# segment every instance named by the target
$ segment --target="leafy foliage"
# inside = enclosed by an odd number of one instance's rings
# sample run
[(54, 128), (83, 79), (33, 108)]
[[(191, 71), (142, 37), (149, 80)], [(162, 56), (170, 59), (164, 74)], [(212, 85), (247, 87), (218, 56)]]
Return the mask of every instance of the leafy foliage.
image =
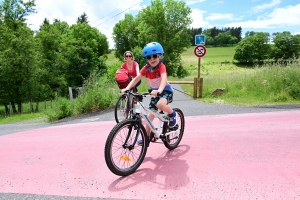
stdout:
[[(96, 73), (90, 76), (84, 83), (84, 93), (78, 97), (75, 101), (75, 106), (78, 113), (82, 113), (91, 112), (99, 110), (105, 110), (114, 106), (115, 102), (115, 101), (119, 96), (119, 89), (117, 89), (117, 84), (113, 81), (103, 77), (101, 77)], [(108, 89), (103, 89), (106, 88)]]
[(259, 62), (269, 58), (269, 53), (271, 49), (270, 45), (268, 43), (268, 37), (265, 33), (259, 32), (254, 35), (255, 36), (251, 36), (245, 37), (241, 42), (240, 41), (236, 47), (235, 51), (234, 59), (240, 62), (246, 63), (248, 62), (252, 63), (255, 62)]
[[(161, 43), (164, 49), (165, 53), (164, 63), (166, 64), (168, 73), (170, 75), (176, 75), (176, 69), (180, 66), (181, 60), (180, 54), (185, 50), (185, 48), (190, 46), (190, 39), (191, 37), (189, 33), (188, 27), (191, 23), (190, 12), (191, 14), (191, 9), (186, 6), (185, 2), (170, 0), (163, 1), (159, 0), (151, 1), (151, 6), (142, 9), (136, 18), (131, 15), (126, 15), (125, 18), (115, 25), (113, 34), (117, 49), (116, 50), (116, 56), (122, 60), (123, 53), (127, 50), (131, 50), (139, 48), (141, 49), (148, 43), (154, 41)], [(137, 60), (141, 63), (143, 60), (138, 58)], [(137, 54), (135, 56), (141, 54), (141, 51)]]
[(234, 56), (234, 59), (242, 63), (248, 62), (252, 63), (257, 62), (261, 62), (270, 60), (274, 60), (276, 62), (280, 60), (298, 59), (300, 55), (300, 35), (292, 35), (286, 31), (282, 33), (274, 33), (274, 44), (270, 44), (270, 37), (269, 33), (257, 32), (251, 32), (247, 32), (246, 36), (236, 47), (236, 52)]
[[(123, 61), (123, 56), (124, 52), (129, 50), (133, 51), (131, 50), (138, 46), (138, 38), (139, 32), (137, 28), (138, 24), (138, 19), (133, 17), (131, 14), (125, 14), (125, 16), (123, 20), (121, 20), (114, 26), (113, 31), (113, 38), (115, 42), (115, 56), (121, 61)], [(141, 52), (137, 53), (141, 55)], [(137, 54), (135, 54), (136, 58)]]
[(54, 108), (49, 111), (46, 112), (46, 114), (48, 118), (48, 120), (52, 122), (52, 121), (56, 121), (64, 118), (69, 117), (73, 115), (73, 106), (72, 102), (68, 99), (64, 98), (59, 98), (55, 103)]
[[(36, 34), (27, 27), (26, 20), (26, 16), (35, 13), (35, 1), (31, 0), (24, 2), (20, 0), (4, 0), (0, 6), (0, 29), (1, 33), (0, 42), (0, 103), (6, 106), (11, 102), (14, 112), (22, 113), (22, 102), (28, 102), (32, 103), (45, 100), (54, 99), (58, 96), (67, 96), (67, 86), (73, 86), (82, 85), (84, 79), (89, 77), (92, 72), (96, 71), (103, 74), (106, 72), (106, 55), (108, 52), (108, 42), (106, 36), (88, 24), (87, 17), (85, 13), (78, 18), (80, 23), (70, 26), (65, 22), (55, 19), (52, 25), (46, 18), (43, 22)], [(38, 111), (38, 108), (34, 110), (32, 106), (31, 111)], [(17, 102), (18, 109), (14, 106)]]
[(295, 58), (293, 59), (298, 59), (300, 55), (300, 37), (296, 35), (291, 35), (291, 33), (286, 31), (276, 35), (276, 36), (274, 39), (273, 57), (276, 61), (280, 59), (290, 59)]

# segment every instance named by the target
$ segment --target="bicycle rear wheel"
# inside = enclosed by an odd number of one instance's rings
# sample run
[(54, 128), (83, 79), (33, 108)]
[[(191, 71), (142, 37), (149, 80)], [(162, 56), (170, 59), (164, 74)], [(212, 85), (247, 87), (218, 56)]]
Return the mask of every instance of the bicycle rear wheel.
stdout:
[[(132, 96), (130, 99), (129, 95), (122, 95), (117, 101), (116, 106), (115, 104), (115, 109), (114, 113), (115, 115), (115, 119), (116, 123), (118, 123), (128, 118), (131, 118), (132, 114), (132, 110), (133, 104)], [(130, 100), (129, 101), (129, 102), (126, 101)]]
[[(179, 108), (175, 108), (173, 109), (177, 114), (177, 125), (173, 128), (168, 128), (168, 130), (166, 134), (168, 134), (168, 132), (171, 132), (171, 134), (167, 135), (165, 139), (163, 140), (164, 144), (168, 149), (172, 150), (176, 148), (178, 146), (182, 139), (184, 133), (185, 121), (183, 113)], [(166, 126), (168, 126), (167, 123)]]
[[(110, 133), (107, 139), (105, 146), (104, 152), (105, 156), (105, 160), (108, 167), (114, 174), (121, 176), (126, 176), (131, 174), (136, 171), (136, 169), (140, 166), (143, 161), (147, 151), (146, 139), (146, 131), (143, 125), (141, 125), (139, 134), (136, 126), (137, 121), (132, 119), (126, 119), (115, 126)], [(141, 147), (135, 142), (134, 142), (137, 136), (137, 141), (142, 139), (144, 143)]]

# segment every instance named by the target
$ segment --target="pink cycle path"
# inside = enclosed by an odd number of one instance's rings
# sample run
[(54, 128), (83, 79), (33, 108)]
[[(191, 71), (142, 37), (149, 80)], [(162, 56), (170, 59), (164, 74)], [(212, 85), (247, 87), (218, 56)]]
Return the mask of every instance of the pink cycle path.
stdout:
[(17, 193), (68, 196), (131, 199), (300, 199), (300, 110), (278, 112), (194, 117), (186, 117), (185, 134), (179, 147), (172, 151), (167, 150), (162, 143), (151, 143), (144, 161), (140, 167), (134, 174), (122, 178), (111, 173), (107, 167), (104, 158), (104, 145), (108, 134), (116, 122), (94, 122), (59, 126), (27, 131), (6, 135), (0, 137), (0, 193)]

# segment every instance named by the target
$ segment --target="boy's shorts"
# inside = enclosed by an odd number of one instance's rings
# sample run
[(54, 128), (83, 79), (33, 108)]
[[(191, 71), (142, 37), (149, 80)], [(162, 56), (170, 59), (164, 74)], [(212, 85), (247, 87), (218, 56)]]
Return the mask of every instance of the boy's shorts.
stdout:
[(173, 101), (173, 92), (167, 91), (163, 91), (161, 96), (153, 97), (151, 99), (149, 104), (149, 108), (152, 110), (157, 111), (158, 109), (156, 105), (160, 98), (164, 98), (167, 99), (167, 102), (170, 103)]

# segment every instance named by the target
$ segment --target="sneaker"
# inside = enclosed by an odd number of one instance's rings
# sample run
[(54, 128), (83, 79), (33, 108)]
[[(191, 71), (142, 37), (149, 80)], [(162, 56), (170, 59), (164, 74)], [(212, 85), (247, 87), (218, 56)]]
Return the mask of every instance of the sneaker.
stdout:
[[(137, 143), (139, 146), (143, 146), (143, 140), (141, 139), (142, 140), (138, 140)], [(150, 139), (149, 135), (148, 138), (148, 144), (150, 140)]]
[(169, 116), (169, 127), (171, 127), (171, 128), (175, 126), (176, 126), (177, 122), (176, 117), (177, 119), (177, 114), (176, 111), (174, 115), (174, 113), (170, 114), (175, 116)]
[(139, 146), (143, 146), (143, 140), (138, 140), (137, 143)]

